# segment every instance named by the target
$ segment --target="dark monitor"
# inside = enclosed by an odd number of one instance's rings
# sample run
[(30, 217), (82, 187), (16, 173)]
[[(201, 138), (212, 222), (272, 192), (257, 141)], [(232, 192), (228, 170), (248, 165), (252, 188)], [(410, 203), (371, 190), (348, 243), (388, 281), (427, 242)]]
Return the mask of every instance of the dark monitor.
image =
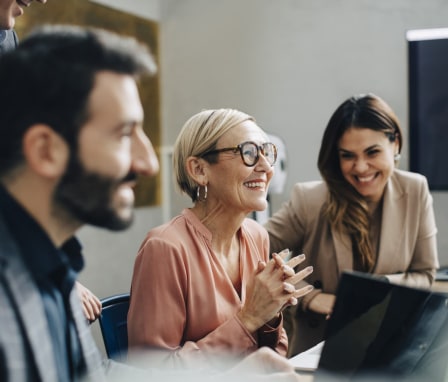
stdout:
[(406, 33), (408, 44), (409, 119), (410, 159), (410, 170), (426, 175), (431, 190), (448, 190), (448, 28), (411, 30)]
[(339, 283), (335, 305), (326, 328), (325, 341), (314, 380), (318, 382), (365, 381), (395, 382), (400, 381), (444, 381), (447, 375), (448, 355), (448, 294), (398, 285), (383, 281), (375, 276), (354, 272), (343, 272)]

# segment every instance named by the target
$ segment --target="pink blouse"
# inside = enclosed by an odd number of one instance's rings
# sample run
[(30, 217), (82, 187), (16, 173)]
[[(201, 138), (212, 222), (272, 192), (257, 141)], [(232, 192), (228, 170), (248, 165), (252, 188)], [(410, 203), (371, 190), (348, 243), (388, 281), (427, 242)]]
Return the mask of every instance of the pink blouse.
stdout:
[(268, 346), (286, 356), (288, 340), (282, 322), (275, 329), (266, 325), (258, 330), (255, 336), (248, 332), (236, 315), (240, 310), (244, 301), (246, 285), (251, 276), (255, 273), (259, 261), (269, 261), (269, 241), (267, 231), (260, 225), (251, 219), (245, 219), (239, 231), (240, 245), (240, 272), (242, 288), (241, 299), (211, 247), (212, 234), (188, 208), (169, 222), (150, 231), (141, 246), (135, 261), (131, 290), (131, 299), (128, 317), (128, 333), (129, 347), (167, 349), (163, 362), (173, 365), (184, 365), (190, 359), (197, 361), (209, 354), (226, 352), (238, 357), (254, 351), (261, 346)]

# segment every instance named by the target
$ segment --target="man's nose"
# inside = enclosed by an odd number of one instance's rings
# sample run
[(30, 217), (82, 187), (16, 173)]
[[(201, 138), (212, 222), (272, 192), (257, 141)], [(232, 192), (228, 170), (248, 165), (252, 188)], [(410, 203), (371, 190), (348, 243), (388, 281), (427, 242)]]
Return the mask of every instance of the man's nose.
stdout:
[(149, 176), (153, 176), (157, 174), (159, 170), (159, 162), (157, 156), (151, 143), (149, 139), (141, 129), (137, 134), (132, 143), (132, 170), (137, 173), (142, 175)]

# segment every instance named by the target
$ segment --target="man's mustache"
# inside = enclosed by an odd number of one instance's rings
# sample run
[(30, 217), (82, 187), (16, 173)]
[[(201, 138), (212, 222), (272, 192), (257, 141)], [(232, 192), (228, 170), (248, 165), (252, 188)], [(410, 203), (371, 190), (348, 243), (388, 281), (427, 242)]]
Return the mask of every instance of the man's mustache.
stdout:
[(138, 177), (138, 175), (134, 172), (130, 172), (126, 175), (127, 176), (123, 178), (120, 183), (124, 183), (137, 181)]

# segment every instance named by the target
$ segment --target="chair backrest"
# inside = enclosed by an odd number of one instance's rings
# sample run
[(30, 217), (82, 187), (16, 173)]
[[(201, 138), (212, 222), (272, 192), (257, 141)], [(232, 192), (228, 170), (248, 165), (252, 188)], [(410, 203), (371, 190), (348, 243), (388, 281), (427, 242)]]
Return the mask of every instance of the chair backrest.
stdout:
[(126, 361), (128, 347), (127, 326), (127, 315), (129, 307), (130, 293), (125, 293), (101, 299), (102, 307), (102, 312), (99, 318), (99, 322), (107, 356), (112, 359), (123, 362)]

